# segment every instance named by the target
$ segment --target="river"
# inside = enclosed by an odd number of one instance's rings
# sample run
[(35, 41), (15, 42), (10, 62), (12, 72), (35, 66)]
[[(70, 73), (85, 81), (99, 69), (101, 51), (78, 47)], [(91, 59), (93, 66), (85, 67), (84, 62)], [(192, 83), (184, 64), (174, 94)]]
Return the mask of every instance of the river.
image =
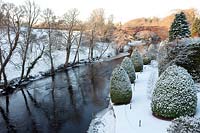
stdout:
[(52, 133), (56, 132), (61, 133), (85, 133), (87, 130), (92, 119), (95, 114), (108, 106), (109, 102), (109, 86), (110, 78), (113, 68), (122, 61), (122, 58), (113, 60), (99, 63), (86, 65), (70, 69), (62, 72), (56, 73), (55, 78), (49, 77), (32, 82), (22, 89), (10, 95), (0, 97), (0, 133), (9, 132), (37, 132)]

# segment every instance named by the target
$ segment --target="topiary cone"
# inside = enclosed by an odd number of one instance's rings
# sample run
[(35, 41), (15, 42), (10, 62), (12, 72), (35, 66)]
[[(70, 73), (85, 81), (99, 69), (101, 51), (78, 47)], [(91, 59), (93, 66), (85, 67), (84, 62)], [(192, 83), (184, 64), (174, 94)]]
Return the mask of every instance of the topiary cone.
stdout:
[(133, 83), (134, 83), (136, 78), (134, 66), (130, 58), (126, 57), (125, 57), (122, 62), (121, 64), (121, 68), (122, 66), (123, 68), (127, 73), (132, 84)]
[(132, 53), (131, 58), (131, 59), (134, 65), (135, 71), (135, 72), (139, 72), (143, 71), (143, 59), (139, 52), (136, 50)]
[(113, 70), (111, 79), (110, 84), (110, 94), (112, 103), (117, 104), (126, 104), (130, 103), (132, 96), (132, 92), (131, 83), (129, 79), (128, 75), (124, 69), (120, 66), (118, 66)]

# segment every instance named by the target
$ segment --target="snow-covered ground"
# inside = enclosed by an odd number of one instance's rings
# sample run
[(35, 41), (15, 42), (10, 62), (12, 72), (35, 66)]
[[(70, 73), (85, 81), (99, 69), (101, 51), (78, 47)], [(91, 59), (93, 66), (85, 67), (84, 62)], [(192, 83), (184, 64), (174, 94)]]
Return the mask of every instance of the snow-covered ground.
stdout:
[[(6, 68), (6, 72), (8, 77), (8, 80), (11, 80), (15, 78), (20, 77), (21, 72), (21, 60), (19, 55), (15, 55), (15, 53), (11, 59), (13, 61), (9, 63), (8, 64)], [(40, 74), (48, 71), (49, 69), (50, 71), (50, 61), (48, 57), (44, 55), (38, 62), (32, 70), (30, 74), (32, 76), (36, 76), (40, 75)], [(65, 62), (66, 55), (66, 51), (64, 50), (55, 50), (52, 55), (53, 55), (54, 61), (54, 67), (56, 68), (59, 66), (64, 64)], [(88, 48), (82, 48), (79, 53), (79, 59), (82, 60), (87, 60), (88, 58)], [(102, 57), (102, 58), (111, 57), (115, 55), (115, 51), (113, 47), (112, 49), (112, 46), (110, 46), (103, 56)], [(77, 49), (73, 48), (71, 53), (69, 61), (70, 62), (72, 63), (73, 62), (76, 50)], [(94, 52), (94, 56), (95, 58), (101, 54), (101, 52), (99, 52), (99, 49), (95, 49)], [(34, 54), (33, 52), (32, 54)]]
[[(47, 34), (47, 30), (45, 29), (34, 29), (32, 33), (33, 38), (36, 38), (32, 40), (38, 40), (31, 43), (32, 50), (31, 48), (29, 48), (27, 56), (27, 61), (25, 65), (25, 72), (26, 72), (29, 65), (41, 52), (41, 50), (45, 45), (45, 54), (43, 54), (42, 58), (39, 60), (31, 71), (30, 75), (35, 77), (36, 76), (40, 76), (41, 74), (46, 72), (50, 70), (51, 66), (50, 65), (50, 60), (47, 54), (48, 49), (48, 45), (46, 36)], [(21, 71), (22, 62), (21, 51), (21, 45), (25, 44), (22, 36), (20, 36), (19, 41), (19, 43), (13, 54), (11, 58), (11, 60), (7, 65), (5, 69), (8, 81), (20, 77)], [(53, 49), (52, 53), (54, 62), (54, 67), (57, 68), (65, 63), (66, 53), (66, 46), (65, 39), (63, 39), (62, 34), (66, 34), (66, 31), (59, 31), (52, 34), (53, 38), (53, 39), (58, 40), (53, 43), (55, 43), (52, 48)], [(95, 58), (100, 57), (103, 52), (102, 58), (106, 58), (115, 56), (116, 52), (115, 44), (111, 43), (107, 43), (97, 42), (94, 47), (93, 56)], [(0, 46), (5, 53), (5, 55), (7, 55), (9, 50), (9, 48), (7, 44), (8, 41), (6, 32), (2, 30), (0, 30)], [(89, 50), (88, 46), (81, 44), (79, 51), (79, 60), (84, 62), (84, 61), (88, 60), (88, 56)], [(73, 42), (70, 55), (69, 62), (72, 63), (74, 59), (77, 48), (78, 47), (76, 42)], [(12, 41), (14, 38), (14, 34), (10, 36)], [(27, 29), (23, 27), (21, 30), (24, 31)], [(73, 34), (78, 34), (78, 30)], [(41, 47), (41, 49), (38, 48)]]
[[(149, 96), (150, 95), (152, 91), (150, 86), (154, 85), (158, 77), (157, 70), (158, 72), (157, 64), (156, 66), (155, 62), (151, 65), (147, 65), (144, 67), (144, 71), (141, 73), (136, 73), (137, 77), (135, 85), (136, 86), (132, 85), (133, 92), (132, 101), (130, 104), (126, 105), (109, 105), (113, 107), (111, 108), (105, 113), (102, 114), (104, 114), (100, 119), (98, 118), (93, 119), (93, 120), (90, 126), (90, 130), (87, 132), (91, 133), (94, 131), (98, 133), (165, 133), (171, 122), (169, 121), (162, 120), (154, 117), (152, 114), (151, 110), (150, 105), (151, 100)], [(200, 93), (198, 93), (198, 104), (197, 110), (196, 117), (200, 117)], [(110, 132), (110, 130), (106, 130), (110, 127), (110, 129), (115, 128), (114, 132)], [(98, 122), (99, 123), (100, 123), (105, 126), (98, 126)], [(150, 81), (152, 81), (151, 85), (149, 85)], [(93, 122), (97, 124), (94, 126)], [(95, 129), (96, 130), (91, 130), (91, 129)], [(103, 113), (101, 112), (99, 113), (101, 114)]]

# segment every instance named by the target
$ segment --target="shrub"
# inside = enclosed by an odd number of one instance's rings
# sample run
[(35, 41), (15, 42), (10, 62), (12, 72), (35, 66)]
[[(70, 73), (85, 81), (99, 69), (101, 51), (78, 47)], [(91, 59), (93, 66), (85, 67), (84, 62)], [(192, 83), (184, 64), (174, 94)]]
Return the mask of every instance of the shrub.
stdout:
[(151, 44), (148, 49), (148, 53), (150, 58), (151, 56), (151, 60), (156, 60), (157, 58), (158, 50), (158, 46), (160, 45), (156, 44)]
[(151, 62), (151, 55), (147, 53), (143, 55), (143, 64), (146, 65), (150, 64)]
[(143, 61), (142, 57), (138, 51), (136, 49), (133, 53), (132, 51), (131, 59), (134, 65), (135, 70), (136, 72), (140, 72), (143, 71)]
[(131, 83), (135, 83), (134, 82), (136, 78), (134, 66), (130, 58), (126, 57), (125, 57), (122, 62), (121, 65), (123, 68), (127, 73), (131, 82)]
[(111, 79), (110, 84), (110, 91), (111, 101), (115, 104), (125, 104), (130, 103), (132, 96), (132, 92), (131, 83), (129, 79), (128, 75), (124, 69), (120, 66), (118, 66), (113, 70)]
[[(192, 39), (189, 41), (183, 41), (186, 39), (182, 39), (182, 44), (177, 45), (173, 46), (169, 46), (168, 49), (167, 56), (160, 56), (159, 63), (159, 74), (161, 74), (167, 67), (172, 65), (174, 64), (180, 66), (184, 68), (190, 73), (193, 78), (194, 81), (196, 82), (200, 82), (200, 59), (199, 55), (200, 51), (200, 44), (199, 40), (193, 39)], [(161, 51), (159, 51), (163, 53), (165, 52)]]
[(157, 82), (152, 96), (151, 108), (154, 115), (165, 118), (175, 118), (188, 115), (188, 116), (192, 116), (196, 113), (197, 99), (197, 94), (194, 88), (194, 82), (192, 78), (188, 72), (184, 68), (174, 65), (169, 67), (162, 73)]
[(187, 117), (181, 117), (174, 120), (173, 120), (171, 124), (167, 130), (168, 133), (200, 133), (200, 120), (199, 118), (191, 117), (185, 116)]

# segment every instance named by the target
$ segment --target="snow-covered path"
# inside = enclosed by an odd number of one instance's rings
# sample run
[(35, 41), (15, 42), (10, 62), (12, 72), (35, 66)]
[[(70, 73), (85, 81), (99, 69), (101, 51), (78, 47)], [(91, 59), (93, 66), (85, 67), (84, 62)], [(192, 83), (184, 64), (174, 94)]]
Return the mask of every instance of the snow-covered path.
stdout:
[(152, 133), (150, 132), (157, 133), (162, 133), (166, 132), (166, 128), (169, 126), (170, 122), (168, 121), (160, 120), (152, 116), (151, 111), (150, 104), (150, 100), (148, 97), (148, 81), (152, 72), (153, 71), (157, 71), (157, 67), (145, 66), (144, 70), (145, 71), (141, 73), (137, 73), (137, 77), (139, 77), (136, 79), (135, 88), (133, 85), (133, 95), (131, 104), (118, 106), (114, 106), (114, 110), (116, 117), (116, 133), (124, 133), (122, 132), (131, 133), (148, 133), (146, 132)]

